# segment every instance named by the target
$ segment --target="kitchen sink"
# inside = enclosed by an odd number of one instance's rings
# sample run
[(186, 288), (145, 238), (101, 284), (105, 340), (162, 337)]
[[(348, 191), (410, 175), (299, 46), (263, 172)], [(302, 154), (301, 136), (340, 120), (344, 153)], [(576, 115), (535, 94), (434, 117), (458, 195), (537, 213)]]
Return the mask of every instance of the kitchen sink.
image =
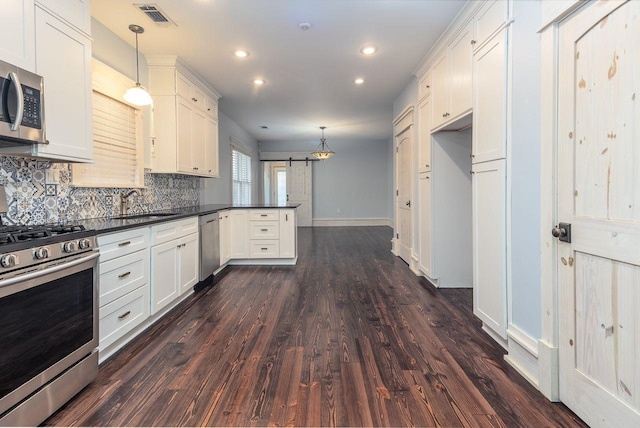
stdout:
[(131, 215), (112, 217), (112, 219), (154, 219), (166, 217), (173, 216), (177, 215), (177, 213), (146, 213), (142, 214)]

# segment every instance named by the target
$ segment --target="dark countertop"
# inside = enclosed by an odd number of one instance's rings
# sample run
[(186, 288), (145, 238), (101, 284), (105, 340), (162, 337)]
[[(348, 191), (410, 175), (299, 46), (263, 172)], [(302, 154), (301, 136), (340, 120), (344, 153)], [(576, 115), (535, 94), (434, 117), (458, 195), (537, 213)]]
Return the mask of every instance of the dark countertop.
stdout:
[[(133, 214), (124, 218), (97, 218), (80, 220), (75, 224), (81, 224), (88, 230), (94, 230), (99, 234), (111, 233), (132, 228), (147, 226), (163, 222), (176, 220), (184, 218), (209, 214), (228, 209), (268, 209), (291, 208), (296, 208), (301, 204), (288, 204), (284, 206), (280, 205), (267, 204), (232, 205), (228, 204), (210, 204), (204, 205), (179, 208), (168, 210), (161, 210), (143, 214)], [(160, 214), (160, 216), (154, 217), (150, 217), (151, 214)]]

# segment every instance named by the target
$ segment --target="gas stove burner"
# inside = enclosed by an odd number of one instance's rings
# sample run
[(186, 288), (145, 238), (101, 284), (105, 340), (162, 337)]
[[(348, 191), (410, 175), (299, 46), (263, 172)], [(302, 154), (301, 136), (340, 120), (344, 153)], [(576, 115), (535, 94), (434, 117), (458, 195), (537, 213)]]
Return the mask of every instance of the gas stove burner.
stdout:
[(48, 227), (49, 231), (54, 235), (57, 235), (66, 233), (77, 232), (85, 230), (84, 226), (80, 225), (58, 225), (56, 226), (52, 226)]

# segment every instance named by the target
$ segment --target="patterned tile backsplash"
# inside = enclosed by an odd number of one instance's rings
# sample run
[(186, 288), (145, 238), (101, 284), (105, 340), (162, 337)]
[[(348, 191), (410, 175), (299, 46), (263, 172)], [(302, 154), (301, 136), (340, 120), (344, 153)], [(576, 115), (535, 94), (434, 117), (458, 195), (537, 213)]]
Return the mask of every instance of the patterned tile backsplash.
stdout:
[[(69, 163), (55, 163), (33, 159), (0, 156), (0, 185), (5, 186), (9, 208), (9, 212), (2, 215), (3, 224), (15, 224), (30, 225), (76, 221), (80, 219), (116, 216), (120, 214), (120, 194), (130, 189), (112, 188), (93, 188), (75, 187), (71, 185), (71, 168)], [(145, 185), (141, 196), (134, 195), (130, 197), (130, 208), (128, 213), (132, 214), (197, 205), (199, 204), (199, 178), (181, 175), (167, 174), (152, 174), (145, 169)]]

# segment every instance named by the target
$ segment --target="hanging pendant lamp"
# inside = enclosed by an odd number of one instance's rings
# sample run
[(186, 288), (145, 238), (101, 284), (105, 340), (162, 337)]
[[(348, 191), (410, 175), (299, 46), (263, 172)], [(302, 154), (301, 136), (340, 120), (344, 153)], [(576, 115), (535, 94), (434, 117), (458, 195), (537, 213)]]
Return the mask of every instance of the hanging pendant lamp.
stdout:
[(321, 142), (316, 151), (311, 154), (319, 160), (324, 160), (329, 158), (335, 154), (329, 147), (326, 143), (326, 140), (324, 136), (324, 130), (327, 128), (324, 126), (319, 127), (322, 131), (322, 136), (320, 140)]
[(127, 90), (123, 97), (128, 103), (140, 106), (144, 106), (152, 104), (152, 99), (150, 95), (140, 83), (139, 80), (139, 62), (138, 39), (138, 35), (144, 33), (144, 28), (135, 24), (131, 24), (129, 27), (130, 31), (134, 32), (136, 39), (136, 82), (134, 86)]

